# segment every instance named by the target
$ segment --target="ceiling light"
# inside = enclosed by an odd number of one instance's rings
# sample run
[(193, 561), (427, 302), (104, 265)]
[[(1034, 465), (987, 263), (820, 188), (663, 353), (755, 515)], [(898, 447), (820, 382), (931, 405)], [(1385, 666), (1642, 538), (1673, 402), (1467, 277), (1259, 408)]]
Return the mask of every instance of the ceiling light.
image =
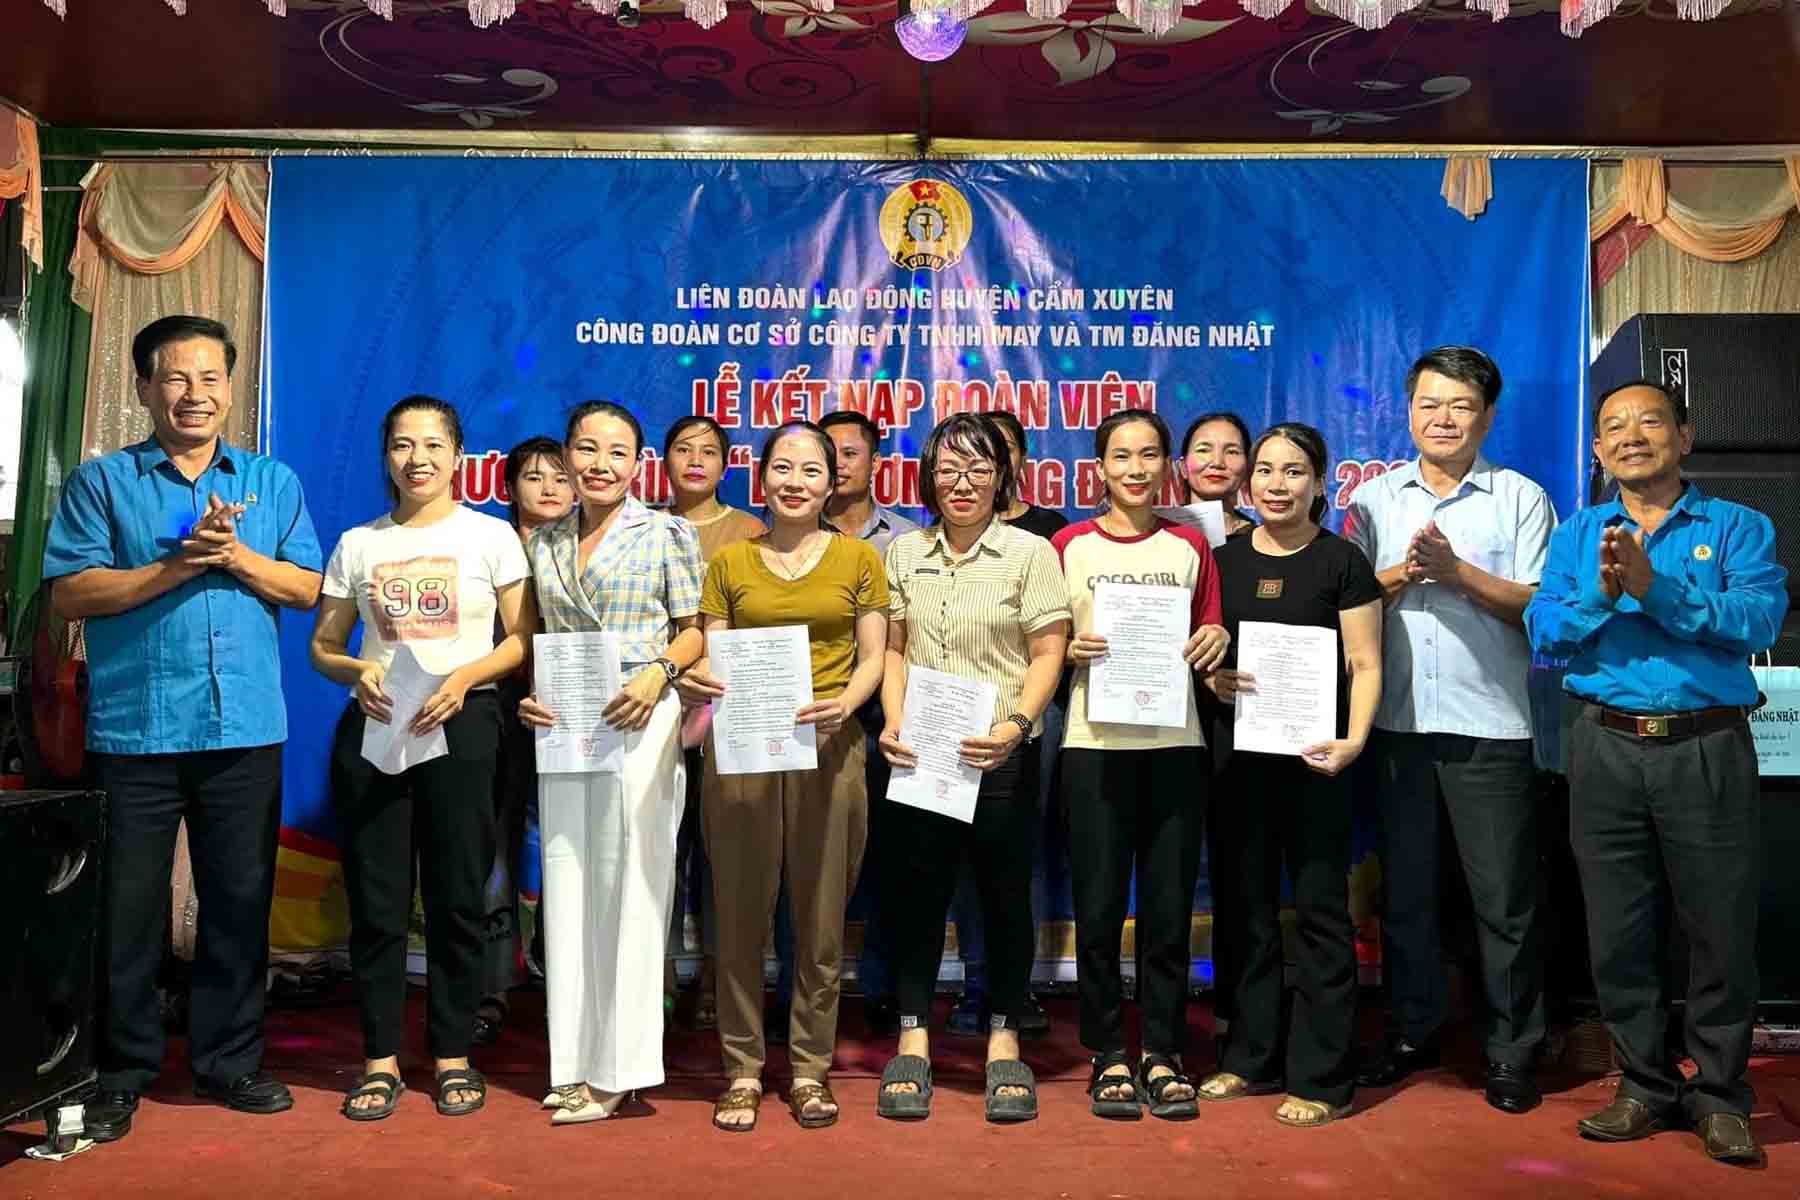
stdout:
[(937, 62), (948, 58), (962, 45), (968, 30), (968, 22), (955, 17), (943, 0), (899, 0), (899, 16), (894, 25), (895, 32), (903, 48), (916, 59), (926, 62)]

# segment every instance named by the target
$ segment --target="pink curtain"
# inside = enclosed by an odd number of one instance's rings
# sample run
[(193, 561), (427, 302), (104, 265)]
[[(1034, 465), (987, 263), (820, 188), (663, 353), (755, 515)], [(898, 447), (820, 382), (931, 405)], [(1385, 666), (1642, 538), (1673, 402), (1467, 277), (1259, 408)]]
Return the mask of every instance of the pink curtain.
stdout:
[(0, 199), (19, 199), (24, 207), (23, 246), (34, 267), (41, 271), (43, 266), (42, 176), (36, 123), (22, 112), (0, 108)]

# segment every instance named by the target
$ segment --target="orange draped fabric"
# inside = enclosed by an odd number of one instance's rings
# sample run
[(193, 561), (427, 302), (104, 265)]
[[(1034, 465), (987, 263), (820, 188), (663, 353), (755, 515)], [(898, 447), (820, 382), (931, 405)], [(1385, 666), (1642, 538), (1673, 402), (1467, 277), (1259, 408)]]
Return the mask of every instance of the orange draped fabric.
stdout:
[(0, 200), (20, 199), (23, 210), (23, 247), (34, 266), (41, 271), (43, 266), (43, 200), (41, 166), (36, 122), (22, 112), (0, 108)]
[(265, 256), (267, 169), (263, 163), (178, 161), (165, 164), (99, 164), (85, 180), (77, 244), (68, 268), (75, 277), (74, 302), (91, 311), (98, 288), (102, 255), (137, 274), (165, 274), (185, 267), (226, 223), (260, 262)]
[[(1656, 234), (1691, 256), (1713, 262), (1740, 262), (1764, 252), (1779, 237), (1793, 208), (1754, 221), (1711, 220), (1670, 201), (1665, 165), (1658, 159), (1627, 159), (1623, 165), (1621, 183), (1608, 205), (1590, 216), (1590, 240), (1596, 243), (1629, 218), (1651, 228)], [(1796, 204), (1800, 204), (1800, 155), (1784, 159), (1789, 186)]]

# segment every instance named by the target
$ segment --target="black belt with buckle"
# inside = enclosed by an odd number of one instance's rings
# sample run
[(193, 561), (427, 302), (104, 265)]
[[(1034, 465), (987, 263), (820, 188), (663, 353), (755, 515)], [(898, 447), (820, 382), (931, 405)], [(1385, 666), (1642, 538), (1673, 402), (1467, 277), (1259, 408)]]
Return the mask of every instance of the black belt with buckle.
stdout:
[(1589, 704), (1586, 711), (1602, 726), (1648, 739), (1681, 738), (1734, 727), (1746, 721), (1750, 709), (1745, 706), (1725, 706), (1665, 714), (1633, 714)]

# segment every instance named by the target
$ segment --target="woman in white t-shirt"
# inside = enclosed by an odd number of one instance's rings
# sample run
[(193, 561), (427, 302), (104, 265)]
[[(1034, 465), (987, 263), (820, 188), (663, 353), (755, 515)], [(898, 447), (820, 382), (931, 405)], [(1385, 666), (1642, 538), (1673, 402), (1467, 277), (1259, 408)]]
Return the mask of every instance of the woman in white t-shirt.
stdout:
[[(496, 834), (492, 792), (499, 737), (499, 714), (494, 682), (520, 666), (535, 618), (525, 582), (530, 572), (518, 536), (507, 522), (461, 506), (450, 490), (463, 448), (459, 417), (452, 406), (431, 396), (411, 396), (396, 404), (383, 419), (382, 442), (393, 507), (388, 514), (344, 532), (328, 564), (311, 653), (315, 670), (352, 688), (352, 699), (337, 727), (330, 767), (334, 803), (343, 829), (343, 859), (351, 919), (350, 948), (365, 1041), (365, 1070), (341, 1107), (349, 1120), (374, 1121), (391, 1115), (403, 1090), (397, 1056), (402, 1034), (414, 857), (419, 860), (428, 954), (428, 1044), (435, 1061), (438, 1111), (445, 1116), (472, 1113), (484, 1105), (487, 1085), (467, 1059), (481, 986), (485, 884), (494, 859)], [(398, 676), (417, 677), (420, 670), (436, 681), (402, 731), (394, 720), (408, 693)], [(371, 722), (387, 726), (398, 750), (377, 765), (363, 754)], [(360, 619), (364, 629), (359, 655), (349, 653), (349, 637)], [(496, 639), (496, 612), (506, 636)]]

